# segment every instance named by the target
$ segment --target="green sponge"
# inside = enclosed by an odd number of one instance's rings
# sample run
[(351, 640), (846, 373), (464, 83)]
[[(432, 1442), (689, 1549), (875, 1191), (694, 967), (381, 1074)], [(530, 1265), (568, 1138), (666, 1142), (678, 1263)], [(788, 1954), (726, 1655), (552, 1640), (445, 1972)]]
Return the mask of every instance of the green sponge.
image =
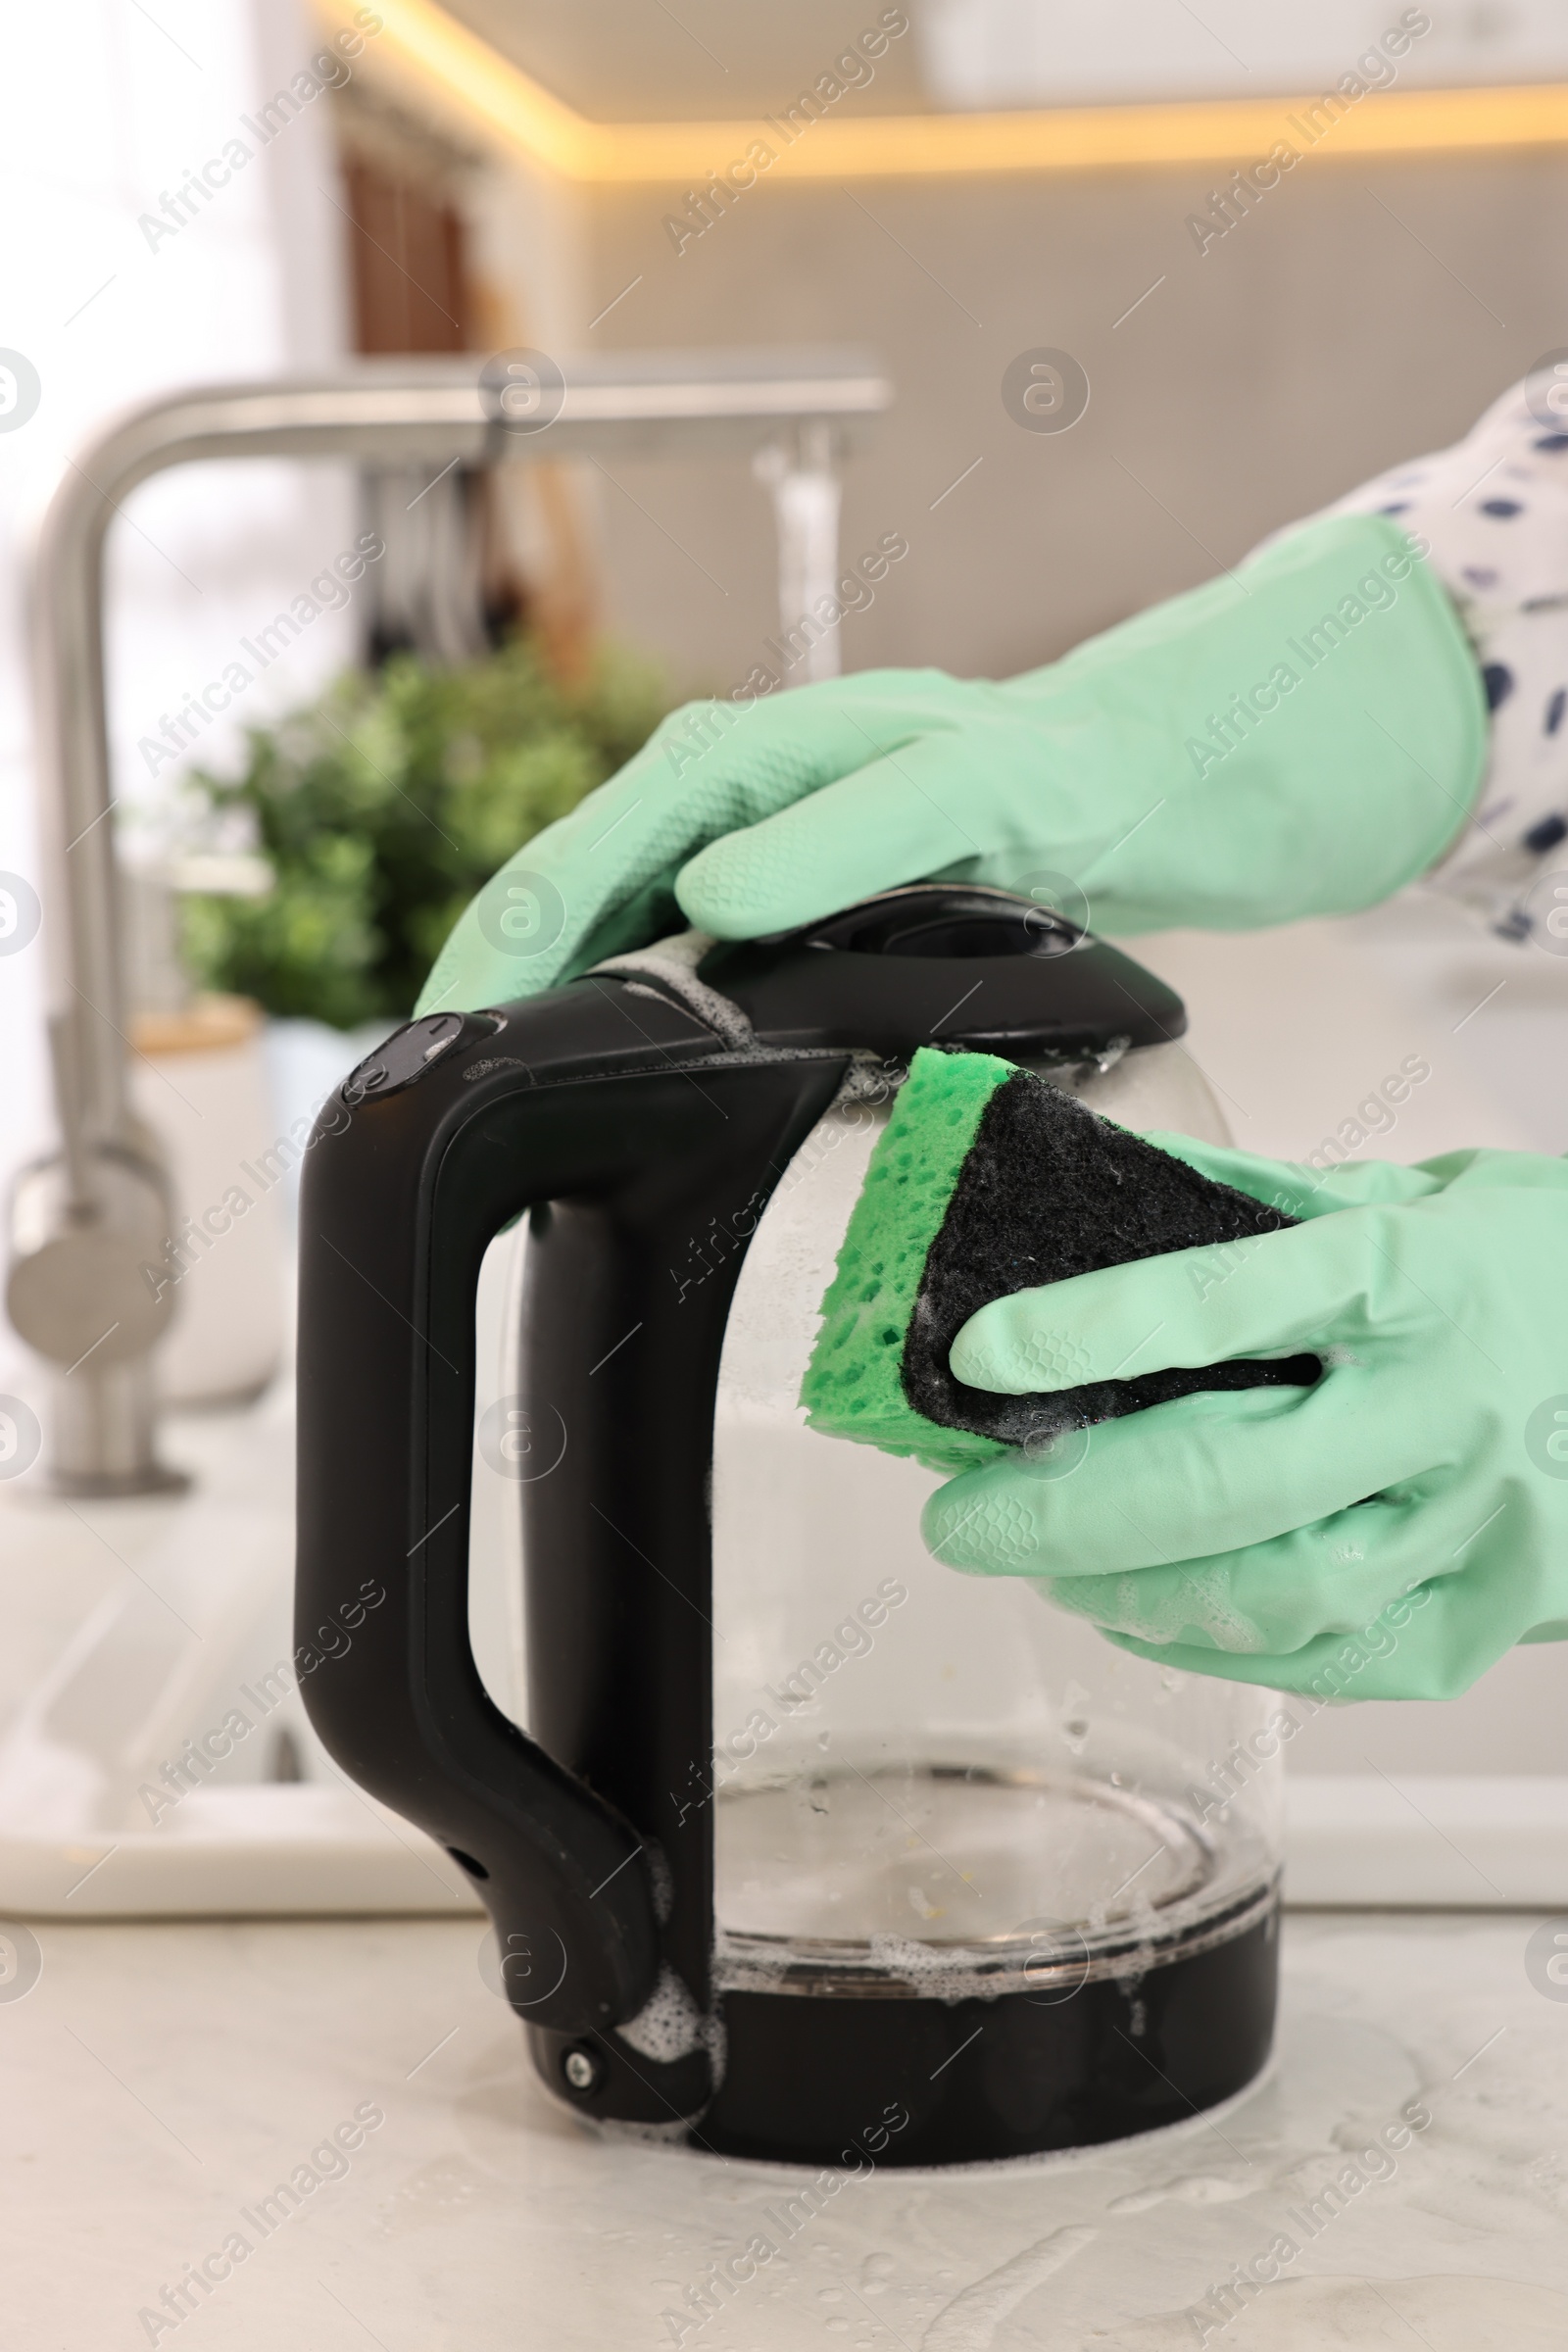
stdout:
[(963, 1323), (990, 1299), (1142, 1256), (1254, 1237), (1296, 1222), (1278, 1210), (1200, 1174), (1180, 1159), (1090, 1111), (1058, 1086), (992, 1055), (921, 1049), (875, 1149), (822, 1307), (822, 1325), (802, 1386), (809, 1426), (953, 1472), (995, 1458), (1004, 1450), (1201, 1390), (1311, 1384), (1322, 1368), (1313, 1355), (1166, 1370), (1020, 1397), (966, 1388), (949, 1370), (948, 1351)]
[(991, 1055), (921, 1049), (874, 1151), (822, 1306), (822, 1325), (803, 1382), (802, 1398), (810, 1427), (919, 1459), (934, 1468), (961, 1469), (996, 1456), (1004, 1448), (996, 1441), (961, 1431), (942, 1429), (911, 1408), (903, 1386), (903, 1352), (929, 1256), (991, 1097), (1014, 1072), (1013, 1065)]

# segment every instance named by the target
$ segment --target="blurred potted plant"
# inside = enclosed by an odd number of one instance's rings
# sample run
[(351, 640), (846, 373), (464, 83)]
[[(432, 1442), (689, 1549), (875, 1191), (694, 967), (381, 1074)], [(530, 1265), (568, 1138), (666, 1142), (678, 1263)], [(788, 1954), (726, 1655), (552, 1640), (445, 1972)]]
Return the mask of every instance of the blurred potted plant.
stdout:
[(183, 959), (203, 989), (252, 998), (273, 1016), (310, 1018), (345, 1030), (405, 1019), (444, 939), (467, 901), (513, 852), (622, 765), (644, 742), (668, 705), (656, 671), (628, 654), (604, 651), (577, 684), (554, 678), (525, 637), (471, 664), (443, 670), (398, 655), (375, 677), (345, 676), (317, 703), (270, 727), (249, 730), (245, 769), (231, 780), (197, 771), (190, 780), (190, 834), (206, 848), (259, 856), (271, 877), (261, 895), (186, 893), (183, 898)]
[(155, 1289), (172, 1288), (178, 1314), (159, 1359), (165, 1393), (177, 1401), (212, 1401), (256, 1394), (272, 1375), (283, 1346), (287, 1208), (320, 1100), (361, 1056), (410, 1013), (428, 967), (465, 904), (515, 849), (614, 771), (643, 744), (666, 707), (657, 673), (628, 655), (605, 651), (568, 683), (552, 674), (527, 638), (468, 664), (442, 669), (399, 654), (374, 675), (345, 675), (313, 705), (271, 725), (251, 729), (238, 774), (192, 773), (152, 863), (125, 878), (127, 932), (135, 1003), (133, 1082), (142, 1113), (162, 1137), (179, 1205), (162, 1258), (143, 1270)]

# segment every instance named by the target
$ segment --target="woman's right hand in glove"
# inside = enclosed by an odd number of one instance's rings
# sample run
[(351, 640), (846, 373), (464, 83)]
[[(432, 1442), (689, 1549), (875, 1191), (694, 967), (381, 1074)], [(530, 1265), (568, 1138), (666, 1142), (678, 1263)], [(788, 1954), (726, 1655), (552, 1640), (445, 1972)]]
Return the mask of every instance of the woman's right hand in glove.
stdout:
[(684, 924), (732, 940), (790, 930), (899, 883), (942, 878), (1005, 886), (1113, 935), (1182, 924), (1242, 929), (1375, 904), (1433, 862), (1467, 817), (1483, 769), (1487, 719), (1479, 673), (1450, 601), (1389, 519), (1355, 514), (1311, 522), (1228, 575), (1124, 622), (1053, 664), (1003, 685), (924, 671), (872, 671), (754, 702), (693, 704), (673, 713), (620, 773), (523, 847), (466, 908), (438, 957), (417, 1009), (475, 1008), (531, 995)]

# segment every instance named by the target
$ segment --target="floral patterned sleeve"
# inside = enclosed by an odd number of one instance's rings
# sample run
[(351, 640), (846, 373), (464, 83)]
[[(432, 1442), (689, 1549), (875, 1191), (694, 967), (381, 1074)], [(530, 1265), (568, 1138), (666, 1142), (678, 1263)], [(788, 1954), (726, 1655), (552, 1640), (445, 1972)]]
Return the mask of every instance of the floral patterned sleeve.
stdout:
[(1568, 368), (1536, 373), (1510, 389), (1486, 412), (1466, 437), (1446, 450), (1398, 466), (1344, 498), (1327, 512), (1389, 514), (1426, 545), (1432, 570), (1452, 597), (1476, 655), (1491, 710), (1489, 769), (1475, 811), (1426, 884), (1463, 901), (1505, 936), (1522, 940), (1568, 896), (1542, 888), (1548, 872), (1568, 881)]

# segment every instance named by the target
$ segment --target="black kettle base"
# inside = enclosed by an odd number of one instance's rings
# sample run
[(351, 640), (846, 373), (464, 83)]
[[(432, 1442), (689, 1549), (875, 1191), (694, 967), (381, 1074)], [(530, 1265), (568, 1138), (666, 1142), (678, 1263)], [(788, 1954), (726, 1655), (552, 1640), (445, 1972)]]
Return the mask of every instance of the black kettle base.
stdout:
[(1140, 1978), (1089, 1981), (1065, 1997), (1019, 1992), (987, 1999), (811, 1997), (764, 1991), (731, 1991), (722, 2001), (728, 2047), (723, 2083), (691, 2135), (690, 2144), (718, 2154), (832, 2168), (937, 2166), (1004, 2159), (1103, 2143), (1181, 2122), (1234, 2095), (1260, 2072), (1272, 2045), (1278, 1976), (1278, 1904), (1234, 1936), (1152, 1967)]

